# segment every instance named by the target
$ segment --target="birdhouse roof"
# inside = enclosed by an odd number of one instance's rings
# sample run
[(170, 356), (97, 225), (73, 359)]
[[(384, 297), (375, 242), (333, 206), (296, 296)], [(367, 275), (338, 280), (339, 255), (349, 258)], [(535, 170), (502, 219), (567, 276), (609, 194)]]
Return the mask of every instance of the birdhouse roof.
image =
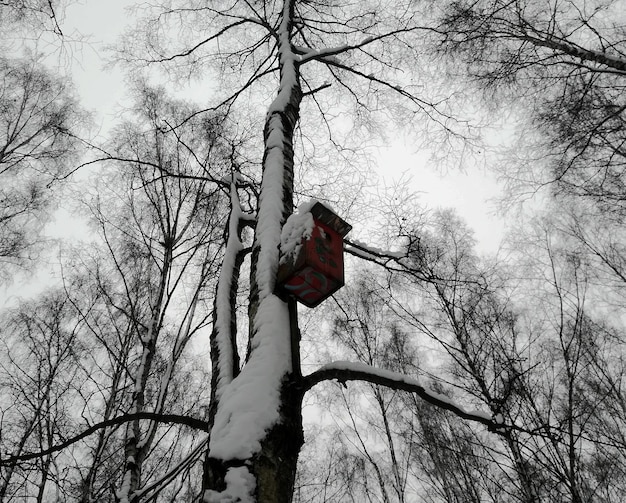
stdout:
[(353, 228), (351, 226), (332, 211), (321, 203), (320, 202), (316, 202), (311, 209), (310, 212), (315, 220), (328, 226), (344, 237)]

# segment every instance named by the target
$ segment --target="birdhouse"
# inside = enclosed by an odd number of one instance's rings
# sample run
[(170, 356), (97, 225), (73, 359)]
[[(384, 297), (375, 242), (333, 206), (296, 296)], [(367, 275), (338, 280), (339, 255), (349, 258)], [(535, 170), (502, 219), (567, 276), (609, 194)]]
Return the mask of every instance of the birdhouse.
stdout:
[(313, 220), (313, 226), (309, 233), (301, 238), (301, 242), (296, 254), (284, 257), (278, 270), (277, 285), (286, 293), (292, 295), (300, 302), (308, 307), (315, 307), (344, 285), (343, 242), (343, 237), (351, 230), (351, 226), (318, 201), (310, 210)]

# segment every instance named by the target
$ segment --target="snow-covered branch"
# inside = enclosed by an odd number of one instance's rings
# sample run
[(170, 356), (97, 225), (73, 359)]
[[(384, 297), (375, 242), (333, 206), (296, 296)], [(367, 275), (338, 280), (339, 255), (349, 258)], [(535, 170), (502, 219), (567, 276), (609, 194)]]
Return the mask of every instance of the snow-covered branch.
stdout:
[(414, 393), (429, 403), (452, 412), (461, 418), (483, 424), (493, 431), (497, 431), (503, 428), (503, 424), (494, 418), (490, 414), (478, 411), (468, 411), (462, 406), (446, 396), (429, 390), (417, 380), (400, 373), (376, 368), (361, 362), (337, 361), (332, 363), (325, 365), (318, 370), (303, 378), (305, 391), (326, 380), (337, 380), (342, 383), (349, 381), (363, 381), (395, 389)]
[(379, 260), (388, 261), (398, 261), (407, 256), (406, 251), (395, 251), (385, 250), (371, 246), (359, 241), (346, 239), (344, 237), (344, 242), (348, 245), (344, 248), (346, 252), (361, 258), (372, 261), (379, 262)]
[(523, 41), (527, 41), (536, 46), (541, 46), (563, 54), (580, 60), (593, 62), (606, 67), (612, 70), (619, 75), (626, 73), (626, 59), (609, 53), (604, 51), (598, 51), (584, 47), (567, 39), (567, 38), (544, 32), (535, 29), (534, 34), (526, 32), (514, 36)]
[(300, 47), (295, 47), (295, 52), (300, 55), (299, 64), (302, 65), (312, 60), (321, 61), (325, 61), (337, 55), (353, 50), (357, 49), (371, 43), (375, 40), (382, 37), (367, 37), (362, 41), (353, 45), (347, 45), (336, 47), (317, 50)]
[(230, 190), (230, 212), (225, 234), (226, 238), (226, 245), (221, 269), (216, 290), (213, 326), (213, 332), (211, 336), (211, 357), (213, 365), (212, 378), (212, 410), (216, 409), (224, 387), (228, 385), (236, 376), (239, 370), (239, 358), (237, 353), (235, 308), (240, 268), (243, 260), (244, 248), (241, 238), (241, 230), (245, 214), (242, 210), (237, 189), (239, 174), (233, 173)]
[(441, 279), (433, 275), (432, 271), (428, 271), (418, 268), (406, 261), (407, 255), (407, 251), (396, 251), (384, 250), (370, 246), (358, 241), (345, 239), (344, 251), (347, 253), (359, 258), (373, 263), (385, 268), (386, 270), (412, 276), (419, 280), (431, 282), (434, 281), (441, 281)]
[(344, 250), (345, 252), (361, 259), (366, 260), (386, 269), (388, 271), (409, 276), (419, 281), (431, 283), (474, 283), (474, 281), (446, 278), (436, 273), (437, 272), (427, 265), (420, 265), (409, 259), (407, 251), (397, 251), (385, 250), (365, 244), (356, 240), (343, 239), (345, 243)]
[(401, 34), (427, 28), (421, 27), (410, 27), (391, 31), (380, 35), (366, 37), (359, 42), (354, 44), (316, 50), (303, 47), (295, 47), (295, 52), (300, 55), (299, 64), (302, 65), (311, 61), (318, 61), (327, 62), (332, 61), (333, 57), (353, 50), (360, 49), (375, 42), (383, 40), (390, 37), (396, 37)]

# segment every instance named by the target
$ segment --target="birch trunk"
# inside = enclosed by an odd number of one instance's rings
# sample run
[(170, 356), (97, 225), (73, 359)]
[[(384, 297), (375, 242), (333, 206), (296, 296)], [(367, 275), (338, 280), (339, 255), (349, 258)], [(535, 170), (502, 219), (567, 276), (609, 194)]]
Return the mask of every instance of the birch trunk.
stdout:
[[(256, 228), (251, 260), (251, 283), (249, 309), (250, 340), (248, 357), (242, 371), (221, 391), (212, 427), (203, 485), (205, 502), (260, 502), (291, 503), (298, 455), (303, 441), (301, 410), (300, 370), (298, 362), (299, 346), (295, 304), (283, 301), (274, 294), (276, 272), (278, 267), (280, 235), (283, 224), (292, 211), (294, 167), (293, 150), (293, 134), (298, 120), (302, 93), (299, 80), (297, 60), (290, 43), (295, 0), (285, 0), (277, 36), (280, 76), (279, 91), (267, 114), (264, 131), (263, 175), (257, 213)], [(241, 436), (249, 437), (250, 430), (259, 429), (258, 436), (242, 441)]]
[[(164, 304), (167, 294), (167, 287), (173, 259), (173, 240), (165, 244), (163, 264), (160, 275), (157, 298), (153, 311), (147, 334), (141, 337), (142, 353), (139, 366), (135, 372), (135, 380), (130, 413), (135, 414), (144, 411), (146, 388), (157, 346), (157, 342), (162, 328)], [(135, 420), (127, 425), (124, 453), (124, 469), (120, 486), (117, 492), (116, 496), (120, 503), (130, 503), (135, 501), (134, 495), (140, 486), (142, 467), (146, 452), (141, 443), (140, 420)]]

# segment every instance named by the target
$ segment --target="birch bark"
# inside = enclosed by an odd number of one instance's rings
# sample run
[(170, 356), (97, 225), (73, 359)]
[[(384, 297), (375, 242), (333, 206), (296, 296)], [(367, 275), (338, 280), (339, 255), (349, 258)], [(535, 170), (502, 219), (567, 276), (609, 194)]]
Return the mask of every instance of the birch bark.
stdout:
[(298, 454), (303, 442), (301, 410), (301, 392), (298, 385), (300, 374), (297, 366), (298, 342), (295, 308), (274, 295), (275, 279), (278, 266), (281, 228), (293, 209), (293, 134), (298, 120), (302, 93), (299, 78), (298, 63), (291, 42), (295, 0), (285, 0), (276, 36), (280, 69), (279, 90), (267, 113), (264, 131), (263, 173), (251, 262), (251, 285), (249, 309), (250, 339), (248, 357), (242, 371), (220, 393), (211, 433), (203, 486), (205, 501), (274, 502), (291, 502)]

